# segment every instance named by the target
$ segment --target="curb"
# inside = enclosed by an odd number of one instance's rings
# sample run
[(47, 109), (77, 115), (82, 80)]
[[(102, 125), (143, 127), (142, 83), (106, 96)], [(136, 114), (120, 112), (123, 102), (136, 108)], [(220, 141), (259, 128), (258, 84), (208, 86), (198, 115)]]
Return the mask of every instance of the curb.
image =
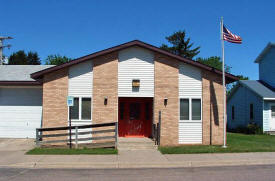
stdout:
[(50, 163), (32, 162), (28, 162), (20, 163), (5, 165), (0, 165), (0, 167), (7, 168), (25, 168), (40, 169), (45, 168), (49, 169), (53, 168), (74, 169), (105, 169), (118, 168), (116, 169), (123, 168), (186, 168), (205, 167), (228, 166), (235, 166), (264, 165), (268, 165), (275, 164), (275, 159), (273, 160), (239, 160), (238, 162), (234, 161), (224, 161), (220, 162), (214, 161), (194, 161), (178, 162), (174, 162), (168, 163), (170, 162), (148, 163), (138, 163), (124, 162), (120, 163), (116, 162), (107, 162), (103, 163), (93, 162), (88, 163), (70, 162), (60, 162)]

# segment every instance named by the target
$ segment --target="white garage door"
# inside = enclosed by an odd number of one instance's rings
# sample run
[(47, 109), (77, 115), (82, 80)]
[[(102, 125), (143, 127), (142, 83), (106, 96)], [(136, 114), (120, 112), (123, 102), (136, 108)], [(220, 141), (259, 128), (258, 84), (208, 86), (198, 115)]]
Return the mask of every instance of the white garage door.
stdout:
[(0, 88), (0, 138), (35, 138), (35, 132), (36, 128), (41, 127), (42, 105), (42, 88)]

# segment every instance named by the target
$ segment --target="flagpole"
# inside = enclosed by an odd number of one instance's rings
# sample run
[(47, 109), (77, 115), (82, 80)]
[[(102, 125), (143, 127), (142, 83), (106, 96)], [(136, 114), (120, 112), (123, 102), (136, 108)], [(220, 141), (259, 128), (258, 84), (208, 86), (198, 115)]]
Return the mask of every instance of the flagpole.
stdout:
[(224, 128), (223, 141), (223, 146), (221, 147), (225, 148), (227, 147), (226, 144), (226, 120), (227, 122), (226, 115), (226, 96), (225, 79), (225, 70), (224, 51), (224, 47), (223, 30), (223, 17), (221, 17), (221, 21), (220, 25), (221, 27), (220, 29), (221, 33), (221, 37), (222, 53), (222, 73), (223, 89), (223, 120), (224, 126), (223, 124)]

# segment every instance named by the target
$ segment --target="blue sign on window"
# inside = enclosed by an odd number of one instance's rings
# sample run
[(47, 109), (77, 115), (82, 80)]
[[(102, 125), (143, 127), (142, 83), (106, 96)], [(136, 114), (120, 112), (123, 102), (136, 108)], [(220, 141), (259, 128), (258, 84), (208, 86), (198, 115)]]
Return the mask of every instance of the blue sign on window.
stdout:
[(74, 104), (74, 97), (72, 96), (68, 96), (67, 99), (67, 106), (73, 106)]

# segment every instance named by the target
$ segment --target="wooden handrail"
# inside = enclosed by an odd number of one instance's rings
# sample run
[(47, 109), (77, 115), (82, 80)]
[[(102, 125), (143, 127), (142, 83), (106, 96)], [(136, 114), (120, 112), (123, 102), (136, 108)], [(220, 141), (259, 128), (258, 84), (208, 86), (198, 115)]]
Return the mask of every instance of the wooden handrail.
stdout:
[[(116, 149), (117, 145), (118, 127), (118, 123), (116, 122), (113, 122), (109, 123), (105, 123), (95, 124), (85, 125), (60, 127), (40, 128), (36, 128), (36, 143), (38, 147), (40, 144), (51, 143), (59, 143), (63, 142), (67, 143), (69, 141), (75, 141), (76, 147), (77, 149), (78, 145), (78, 141), (102, 140), (114, 139), (115, 147)], [(71, 136), (75, 136), (75, 138), (70, 140), (65, 139), (57, 140), (43, 140), (43, 138), (49, 138), (58, 137)], [(43, 134), (44, 131), (54, 131), (71, 130), (75, 129), (75, 133), (57, 133), (49, 134), (51, 133)], [(99, 127), (103, 127), (106, 129), (98, 130), (92, 130), (90, 131), (86, 130), (80, 131), (78, 130), (89, 128), (101, 128)], [(94, 135), (98, 135), (103, 133), (114, 133), (114, 135), (110, 136), (92, 136)], [(85, 138), (81, 138), (77, 137), (80, 135), (90, 135), (89, 137)], [(116, 128), (108, 128), (106, 127), (111, 127), (109, 126), (113, 126)]]
[[(115, 126), (116, 123), (114, 122), (110, 123), (104, 123), (96, 124), (86, 125), (76, 126), (72, 126), (71, 125), (71, 129), (76, 129), (74, 128), (78, 127), (78, 129), (91, 128), (103, 127), (110, 126)], [(52, 131), (65, 130), (69, 130), (70, 128), (69, 126), (65, 126), (67, 127), (58, 127), (42, 128), (37, 128), (38, 131)]]

